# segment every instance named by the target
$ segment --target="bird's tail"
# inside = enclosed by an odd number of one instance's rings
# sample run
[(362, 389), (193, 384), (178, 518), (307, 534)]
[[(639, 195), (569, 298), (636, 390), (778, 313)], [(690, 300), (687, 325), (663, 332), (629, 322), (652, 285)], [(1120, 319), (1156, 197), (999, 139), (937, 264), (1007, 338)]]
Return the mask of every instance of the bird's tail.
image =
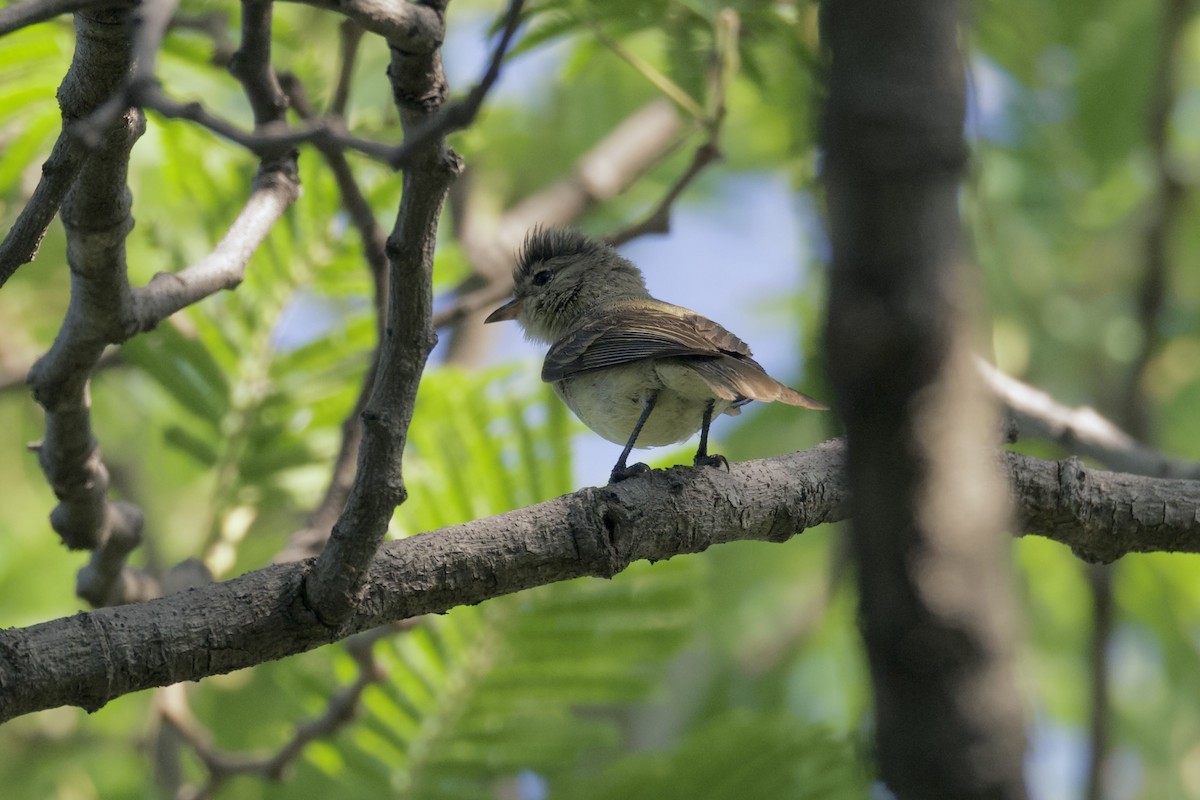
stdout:
[(718, 358), (689, 361), (689, 365), (710, 387), (717, 396), (735, 403), (753, 400), (764, 402), (779, 401), (793, 406), (816, 410), (828, 410), (828, 406), (813, 398), (794, 390), (770, 376), (758, 363), (751, 359), (725, 356)]

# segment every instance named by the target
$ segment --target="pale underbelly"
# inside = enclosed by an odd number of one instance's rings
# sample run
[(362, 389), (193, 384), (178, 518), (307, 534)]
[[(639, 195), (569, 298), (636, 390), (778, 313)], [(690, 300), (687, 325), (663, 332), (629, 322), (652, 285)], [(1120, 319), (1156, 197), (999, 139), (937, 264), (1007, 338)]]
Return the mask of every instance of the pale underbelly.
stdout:
[[(645, 362), (573, 377), (553, 384), (555, 391), (582, 422), (605, 439), (620, 445), (626, 444), (650, 394), (657, 391), (655, 407), (640, 432), (634, 447), (646, 448), (670, 444), (686, 440), (701, 428), (706, 405), (715, 398), (706, 383), (685, 367), (671, 365), (666, 369)], [(716, 399), (713, 417), (730, 409), (731, 402)]]

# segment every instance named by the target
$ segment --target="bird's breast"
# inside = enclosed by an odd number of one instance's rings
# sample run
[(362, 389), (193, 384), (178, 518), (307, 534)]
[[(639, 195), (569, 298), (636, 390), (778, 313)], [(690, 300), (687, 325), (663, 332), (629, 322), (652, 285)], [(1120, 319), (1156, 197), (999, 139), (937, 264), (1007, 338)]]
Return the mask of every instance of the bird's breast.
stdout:
[[(575, 376), (553, 383), (554, 389), (576, 416), (593, 431), (609, 441), (622, 445), (627, 442), (651, 394), (657, 394), (655, 407), (643, 427), (634, 446), (642, 448), (660, 446), (683, 441), (700, 429), (706, 404), (715, 397), (703, 381), (688, 370), (674, 375), (675, 370), (667, 370), (668, 386), (653, 360), (628, 364)], [(727, 410), (730, 403), (718, 400), (714, 409), (714, 416)]]

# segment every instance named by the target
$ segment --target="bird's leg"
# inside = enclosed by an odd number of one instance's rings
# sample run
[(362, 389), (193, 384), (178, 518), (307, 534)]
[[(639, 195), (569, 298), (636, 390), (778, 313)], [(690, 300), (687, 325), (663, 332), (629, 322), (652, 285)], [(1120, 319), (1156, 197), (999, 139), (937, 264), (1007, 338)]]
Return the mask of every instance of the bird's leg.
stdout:
[(652, 392), (647, 399), (644, 407), (632, 431), (631, 435), (610, 475), (610, 483), (614, 483), (636, 475), (648, 472), (650, 468), (645, 463), (636, 463), (630, 466), (626, 466), (627, 459), (641, 431), (657, 401), (657, 392)]
[(705, 407), (701, 429), (701, 436), (698, 450), (692, 463), (697, 466), (724, 466), (726, 471), (730, 470), (728, 461), (723, 455), (707, 453), (708, 436), (714, 410), (715, 400), (710, 400)]

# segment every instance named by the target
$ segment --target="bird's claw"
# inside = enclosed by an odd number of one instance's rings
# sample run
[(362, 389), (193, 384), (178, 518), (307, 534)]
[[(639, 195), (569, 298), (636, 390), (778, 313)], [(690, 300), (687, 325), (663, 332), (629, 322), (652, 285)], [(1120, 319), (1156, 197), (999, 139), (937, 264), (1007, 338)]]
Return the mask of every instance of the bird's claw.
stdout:
[(699, 455), (695, 456), (693, 462), (695, 466), (721, 466), (728, 472), (730, 468), (729, 462), (725, 456), (718, 454), (710, 454), (708, 455)]
[(614, 467), (610, 477), (610, 483), (616, 483), (635, 476), (650, 472), (651, 468), (645, 463), (638, 462), (631, 465)]

